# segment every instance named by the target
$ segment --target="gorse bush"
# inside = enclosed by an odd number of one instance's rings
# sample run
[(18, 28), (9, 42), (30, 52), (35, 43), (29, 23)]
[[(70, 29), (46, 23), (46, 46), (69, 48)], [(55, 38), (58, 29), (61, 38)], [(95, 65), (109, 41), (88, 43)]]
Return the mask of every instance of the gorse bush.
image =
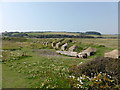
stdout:
[(105, 73), (111, 76), (113, 79), (114, 80), (116, 81), (116, 85), (119, 85), (120, 87), (120, 80), (119, 82), (120, 78), (120, 72), (119, 74), (120, 66), (119, 68), (120, 64), (120, 59), (105, 58), (103, 57), (98, 57), (93, 60), (83, 64), (71, 66), (69, 70), (70, 70), (69, 74), (72, 75), (77, 76), (77, 77), (82, 75), (83, 74), (91, 78), (95, 76), (96, 75), (97, 75), (101, 72)]
[(69, 76), (69, 80), (71, 85), (71, 88), (75, 88), (88, 89), (96, 90), (97, 88), (97, 90), (100, 89), (109, 89), (118, 88), (117, 84), (116, 86), (116, 81), (114, 80), (113, 79), (110, 75), (105, 74), (107, 73), (102, 73), (102, 72), (98, 74), (93, 77), (91, 77), (84, 75), (77, 77), (73, 76)]

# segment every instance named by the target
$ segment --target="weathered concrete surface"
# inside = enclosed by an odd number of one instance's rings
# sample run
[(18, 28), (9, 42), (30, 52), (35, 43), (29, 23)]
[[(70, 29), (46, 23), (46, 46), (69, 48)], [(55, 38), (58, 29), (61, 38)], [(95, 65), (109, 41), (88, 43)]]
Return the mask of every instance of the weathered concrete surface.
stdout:
[(55, 48), (55, 43), (54, 40), (51, 44), (52, 48)]
[(97, 51), (96, 50), (95, 48), (88, 47), (90, 48), (85, 49), (87, 50), (82, 51), (82, 53), (86, 53), (88, 57), (89, 56), (93, 55), (93, 53)]
[(73, 52), (77, 47), (78, 46), (75, 45), (71, 46), (68, 50), (68, 51)]
[(80, 58), (87, 58), (87, 54), (85, 53), (78, 53), (77, 57)]
[(76, 57), (77, 57), (77, 52), (64, 51), (56, 51), (57, 53), (69, 56)]
[[(85, 50), (79, 53), (71, 51), (56, 51), (57, 53), (69, 56), (81, 58), (87, 58), (87, 56), (90, 56), (94, 53), (92, 52), (96, 52), (96, 49), (94, 48), (88, 47), (90, 48), (88, 48)], [(68, 44), (63, 44), (66, 45)]]
[(65, 43), (65, 44), (61, 46), (61, 50), (63, 50), (63, 51), (67, 48), (68, 44), (69, 43)]
[(105, 53), (104, 56), (105, 57), (116, 58), (120, 58), (120, 51), (116, 49), (110, 52)]
[(59, 49), (60, 45), (61, 42), (60, 42), (56, 43), (56, 44), (55, 48), (58, 49)]

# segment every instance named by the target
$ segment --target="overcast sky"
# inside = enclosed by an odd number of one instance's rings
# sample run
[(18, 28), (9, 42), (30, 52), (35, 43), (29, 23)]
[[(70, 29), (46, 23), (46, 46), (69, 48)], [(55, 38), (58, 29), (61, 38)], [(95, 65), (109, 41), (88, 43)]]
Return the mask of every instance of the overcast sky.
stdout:
[(118, 3), (116, 2), (8, 2), (4, 3), (1, 3), (0, 6), (0, 15), (0, 25), (1, 31), (61, 31), (76, 32), (95, 31), (102, 32), (100, 33), (107, 34), (114, 34), (118, 33)]

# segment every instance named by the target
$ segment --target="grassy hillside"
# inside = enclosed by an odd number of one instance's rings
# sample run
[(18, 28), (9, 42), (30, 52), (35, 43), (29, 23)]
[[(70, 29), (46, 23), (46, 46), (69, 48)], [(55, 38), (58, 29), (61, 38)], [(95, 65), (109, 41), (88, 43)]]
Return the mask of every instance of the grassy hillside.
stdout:
[(117, 34), (115, 35), (111, 35), (113, 34), (109, 35), (110, 34), (106, 35), (108, 34), (102, 34), (98, 32), (88, 32), (90, 33), (86, 32), (51, 32), (45, 31), (47, 32), (3, 32), (2, 35), (6, 37), (19, 37), (34, 38), (106, 38), (104, 39), (108, 38), (115, 39), (119, 36)]
[[(117, 48), (118, 45), (117, 44), (118, 40), (116, 39), (81, 39), (69, 38), (62, 40), (58, 38), (54, 39), (42, 39), (24, 38), (4, 38), (2, 44), (3, 47), (1, 48), (4, 50), (2, 54), (3, 56), (2, 60), (3, 60), (2, 64), (3, 70), (2, 72), (3, 76), (3, 88), (71, 88), (71, 84), (70, 84), (68, 79), (69, 75), (69, 68), (72, 66), (80, 64), (82, 62), (83, 64), (88, 62), (92, 60), (92, 58), (94, 58), (98, 56), (103, 56), (104, 53), (112, 50), (113, 49)], [(83, 59), (74, 57), (70, 57), (62, 55), (57, 54), (55, 48), (54, 50), (51, 46), (52, 41), (57, 42), (61, 41), (61, 43), (63, 43), (68, 42), (69, 45), (70, 46), (66, 48), (68, 49), (71, 46), (75, 44), (79, 47), (76, 51), (79, 52), (84, 49), (88, 47), (92, 47), (97, 49), (97, 50), (96, 54), (92, 56), (87, 58), (88, 59)], [(48, 45), (43, 45), (44, 42), (48, 42)], [(72, 42), (69, 42), (70, 41), (71, 40)]]

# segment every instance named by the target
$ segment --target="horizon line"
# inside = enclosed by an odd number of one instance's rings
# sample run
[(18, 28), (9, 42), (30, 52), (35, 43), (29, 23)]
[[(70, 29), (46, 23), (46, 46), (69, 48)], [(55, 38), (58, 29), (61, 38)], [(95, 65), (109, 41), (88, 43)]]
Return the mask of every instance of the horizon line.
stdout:
[[(77, 32), (81, 33), (89, 32), (87, 31), (69, 31), (71, 32), (67, 31), (48, 31), (50, 30), (44, 31), (6, 31), (8, 30), (1, 32), (0, 33), (9, 32), (21, 32), (19, 33), (26, 32), (65, 32), (72, 33), (70, 32), (75, 33), (79, 33)], [(109, 34), (107, 35), (111, 34), (109, 35), (114, 34), (112, 35), (116, 34), (120, 34), (118, 33), (102, 33), (98, 31), (89, 31), (92, 32), (98, 32), (102, 34)]]

